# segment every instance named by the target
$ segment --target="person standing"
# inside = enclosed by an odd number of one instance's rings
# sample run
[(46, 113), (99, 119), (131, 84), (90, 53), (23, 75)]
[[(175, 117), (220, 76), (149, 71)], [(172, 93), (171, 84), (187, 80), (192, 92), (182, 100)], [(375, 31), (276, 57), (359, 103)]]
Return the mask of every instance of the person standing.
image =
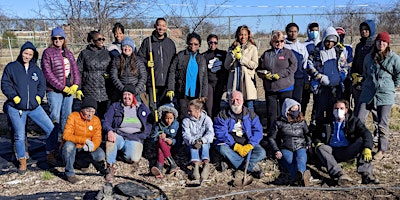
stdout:
[(97, 31), (92, 31), (88, 33), (87, 40), (88, 44), (86, 49), (82, 50), (78, 57), (77, 62), (80, 71), (82, 76), (82, 90), (84, 95), (93, 97), (97, 102), (97, 114), (100, 119), (103, 119), (105, 111), (106, 111), (108, 102), (108, 97), (106, 91), (106, 87), (105, 78), (106, 71), (111, 59), (108, 52), (104, 47), (104, 43), (105, 39), (102, 34)]
[[(139, 49), (138, 56), (142, 58), (144, 64), (148, 66), (147, 70), (148, 74), (146, 87), (148, 88), (146, 90), (149, 95), (150, 103), (150, 109), (153, 110), (160, 105), (164, 105), (164, 104), (169, 102), (170, 100), (166, 98), (168, 74), (171, 64), (176, 53), (176, 47), (174, 42), (168, 36), (166, 32), (168, 27), (167, 22), (165, 18), (157, 18), (154, 27), (155, 29), (150, 37), (144, 39)], [(154, 78), (155, 82), (156, 94), (157, 105), (154, 105), (153, 98), (152, 80), (150, 70), (152, 68), (154, 68)], [(151, 63), (150, 59), (150, 44), (152, 50), (153, 60)]]
[(340, 27), (336, 27), (336, 30), (339, 36), (339, 41), (337, 45), (342, 52), (344, 52), (340, 55), (339, 62), (339, 66), (342, 66), (343, 68), (347, 68), (348, 72), (343, 82), (342, 88), (343, 96), (342, 94), (343, 98), (344, 99), (350, 102), (352, 88), (351, 73), (350, 75), (351, 69), (351, 65), (353, 61), (353, 49), (351, 45), (349, 44), (345, 44), (345, 40), (346, 32), (344, 28)]

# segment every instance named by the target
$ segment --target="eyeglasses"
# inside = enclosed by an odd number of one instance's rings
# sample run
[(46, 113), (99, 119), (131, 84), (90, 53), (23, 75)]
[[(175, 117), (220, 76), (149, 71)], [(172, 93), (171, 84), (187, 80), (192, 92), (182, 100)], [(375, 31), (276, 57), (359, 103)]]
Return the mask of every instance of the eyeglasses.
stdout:
[(211, 44), (209, 45), (213, 44), (217, 45), (218, 43), (218, 41), (209, 41), (208, 44)]
[(53, 41), (58, 40), (64, 40), (64, 37), (53, 37), (51, 38)]
[(99, 41), (105, 41), (105, 38), (100, 38), (96, 39), (93, 39), (93, 41), (97, 42), (95, 41), (97, 41), (101, 42)]
[(279, 41), (274, 41), (274, 43), (284, 43), (284, 40), (277, 40)]
[(189, 46), (199, 46), (199, 43), (189, 43)]

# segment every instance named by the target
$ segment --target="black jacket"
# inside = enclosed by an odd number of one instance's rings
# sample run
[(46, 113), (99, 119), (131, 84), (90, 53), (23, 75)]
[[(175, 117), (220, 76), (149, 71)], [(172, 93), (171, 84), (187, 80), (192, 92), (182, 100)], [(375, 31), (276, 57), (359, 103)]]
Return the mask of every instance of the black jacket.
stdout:
[(207, 65), (208, 71), (208, 83), (214, 87), (218, 84), (226, 85), (228, 80), (229, 72), (224, 67), (224, 63), (226, 56), (227, 52), (223, 50), (215, 49), (217, 50), (210, 50), (210, 49), (203, 53), (203, 54), (206, 59), (206, 63), (208, 66), (209, 61), (215, 58), (217, 58), (221, 61), (222, 61), (221, 69), (215, 73), (212, 72)]
[[(122, 92), (125, 86), (129, 84), (135, 86), (135, 94), (136, 96), (144, 92), (145, 92), (145, 86), (147, 78), (147, 75), (146, 68), (143, 63), (142, 59), (140, 57), (136, 57), (135, 64), (135, 65), (137, 69), (137, 75), (133, 75), (131, 72), (131, 68), (134, 66), (130, 66), (130, 64), (132, 57), (128, 58), (123, 55), (121, 55), (114, 60), (113, 63), (111, 70), (111, 79), (115, 87), (121, 92)], [(123, 73), (121, 75), (121, 59), (125, 59), (125, 64)]]

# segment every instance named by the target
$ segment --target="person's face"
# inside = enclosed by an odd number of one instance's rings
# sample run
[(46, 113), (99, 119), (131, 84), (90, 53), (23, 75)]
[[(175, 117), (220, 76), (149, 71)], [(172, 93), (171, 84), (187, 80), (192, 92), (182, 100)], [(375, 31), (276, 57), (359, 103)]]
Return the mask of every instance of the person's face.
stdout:
[(319, 31), (319, 27), (313, 27), (309, 30), (312, 31)]
[(164, 117), (164, 120), (167, 126), (168, 124), (168, 126), (172, 125), (173, 121), (174, 121), (174, 117), (173, 113), (166, 113)]
[(114, 36), (115, 40), (119, 43), (121, 43), (124, 37), (124, 34), (123, 34), (121, 29), (119, 28), (117, 28), (114, 34)]
[(127, 45), (126, 45), (122, 47), (123, 54), (127, 56), (131, 56), (133, 52), (133, 51), (132, 47), (131, 47)]
[(334, 42), (325, 40), (324, 43), (326, 49), (330, 49), (334, 47), (335, 43)]
[(293, 111), (298, 111), (299, 110), (299, 106), (297, 105), (295, 105), (291, 107), (288, 111), (288, 112)]
[(193, 117), (197, 119), (199, 119), (201, 114), (201, 110), (200, 109), (196, 109), (194, 105), (190, 105), (188, 111), (189, 116)]
[(360, 34), (361, 32), (361, 37), (365, 37), (363, 38), (368, 37), (370, 36), (370, 31), (368, 26), (364, 25), (361, 27)]
[(82, 116), (83, 114), (84, 119), (90, 121), (93, 117), (93, 116), (95, 113), (95, 109), (91, 107), (86, 107), (88, 108), (84, 108), (81, 110)]
[(53, 45), (58, 48), (61, 48), (63, 45), (65, 41), (65, 38), (61, 36), (54, 36), (53, 38), (52, 36)]
[(345, 105), (344, 103), (340, 102), (338, 104), (337, 102), (334, 106), (334, 111), (335, 109), (344, 110), (345, 112), (345, 116), (347, 114), (348, 110)]
[(165, 21), (163, 20), (159, 20), (156, 24), (156, 30), (158, 35), (160, 36), (164, 36), (165, 33), (167, 29), (167, 25)]
[(208, 41), (208, 45), (210, 50), (216, 50), (218, 47), (218, 42), (217, 38), (213, 38), (215, 37), (209, 39), (211, 40)]
[(93, 39), (92, 41), (94, 45), (98, 48), (102, 48), (104, 45), (105, 38), (100, 34), (96, 34)]
[(126, 106), (132, 106), (133, 104), (133, 97), (134, 95), (132, 93), (128, 92), (123, 92), (123, 104)]
[(293, 41), (297, 40), (298, 36), (298, 31), (297, 27), (293, 26), (289, 28), (287, 32), (287, 37), (289, 41)]
[(31, 49), (25, 49), (22, 53), (22, 57), (24, 64), (25, 64), (29, 63), (32, 59), (34, 55), (34, 51)]
[(231, 99), (231, 107), (232, 111), (236, 114), (240, 114), (242, 111), (243, 101), (244, 103), (243, 98), (240, 94), (236, 93), (233, 93)]
[(384, 41), (380, 40), (376, 40), (376, 47), (379, 51), (380, 52), (384, 51), (388, 47), (388, 43)]
[(238, 36), (239, 40), (240, 43), (243, 44), (247, 43), (248, 39), (249, 39), (249, 35), (247, 30), (241, 30)]
[(282, 49), (284, 46), (285, 42), (284, 38), (279, 38), (273, 41), (272, 42), (272, 46), (276, 49)]
[(200, 45), (199, 41), (195, 38), (191, 38), (189, 41), (189, 45), (188, 47), (191, 52), (197, 52), (199, 49)]

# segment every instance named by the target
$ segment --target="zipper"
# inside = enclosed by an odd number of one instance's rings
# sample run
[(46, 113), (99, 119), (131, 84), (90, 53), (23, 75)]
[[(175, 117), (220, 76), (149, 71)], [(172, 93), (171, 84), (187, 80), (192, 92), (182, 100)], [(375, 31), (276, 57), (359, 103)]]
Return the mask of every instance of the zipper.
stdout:
[[(160, 51), (161, 63), (161, 67), (164, 68), (163, 59), (163, 51), (162, 44), (163, 43), (159, 42), (160, 47)], [(161, 73), (161, 77), (163, 81), (164, 80), (163, 76), (164, 74), (165, 73)], [(161, 70), (160, 70), (161, 72), (163, 71)]]
[[(28, 92), (27, 102), (26, 109), (30, 109), (29, 108), (30, 95), (29, 84), (27, 84), (27, 94)], [(29, 65), (27, 70), (25, 70), (26, 72), (27, 77), (28, 75)]]

